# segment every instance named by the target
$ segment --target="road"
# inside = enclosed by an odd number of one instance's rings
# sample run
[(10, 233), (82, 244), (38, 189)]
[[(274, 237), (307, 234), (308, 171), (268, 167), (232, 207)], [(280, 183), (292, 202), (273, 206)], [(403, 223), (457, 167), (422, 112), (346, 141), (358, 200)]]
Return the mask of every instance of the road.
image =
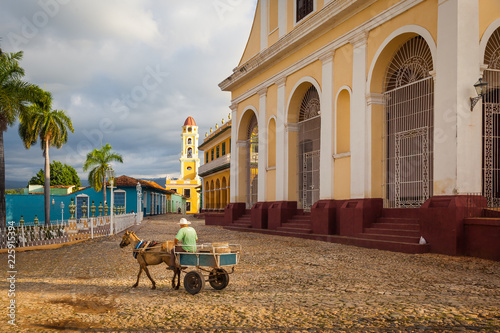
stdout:
[[(172, 272), (166, 270), (164, 265), (150, 266), (151, 273), (157, 284), (157, 290), (151, 290), (151, 284), (144, 273), (137, 288), (133, 288), (139, 266), (133, 257), (131, 247), (119, 249), (120, 235), (91, 240), (58, 249), (16, 252), (15, 297), (9, 297), (10, 282), (6, 279), (0, 280), (0, 299), (7, 314), (10, 300), (15, 299), (15, 326), (8, 324), (9, 317), (3, 316), (2, 328), (12, 332), (50, 332), (54, 331), (103, 332), (294, 332), (411, 332), (500, 331), (500, 262), (466, 257), (453, 257), (433, 254), (413, 255), (368, 249), (323, 242), (225, 230), (217, 226), (205, 226), (203, 221), (189, 217), (197, 231), (200, 242), (228, 242), (242, 244), (243, 254), (227, 288), (218, 292), (207, 284), (204, 291), (194, 296), (186, 292), (182, 284), (178, 291), (170, 287)], [(159, 241), (172, 240), (177, 232), (180, 215), (165, 215), (145, 219), (135, 230), (140, 238)], [(0, 254), (1, 261), (7, 264), (7, 254)]]

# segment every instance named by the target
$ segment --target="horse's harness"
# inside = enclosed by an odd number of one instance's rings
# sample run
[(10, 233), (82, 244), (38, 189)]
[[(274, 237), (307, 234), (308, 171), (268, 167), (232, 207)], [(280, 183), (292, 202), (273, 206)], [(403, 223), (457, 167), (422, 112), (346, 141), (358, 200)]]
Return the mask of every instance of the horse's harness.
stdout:
[(133, 251), (133, 255), (136, 260), (137, 258), (137, 256), (140, 252), (141, 255), (146, 251), (151, 249), (157, 245), (161, 243), (160, 242), (154, 241), (148, 241), (140, 240), (138, 244), (135, 247)]

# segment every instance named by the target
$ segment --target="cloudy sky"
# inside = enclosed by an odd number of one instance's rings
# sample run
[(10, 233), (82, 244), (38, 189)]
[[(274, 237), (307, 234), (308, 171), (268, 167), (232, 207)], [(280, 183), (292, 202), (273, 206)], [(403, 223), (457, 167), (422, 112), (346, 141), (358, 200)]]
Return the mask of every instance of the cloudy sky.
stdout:
[[(124, 174), (135, 177), (163, 177), (167, 175), (178, 176), (180, 172), (181, 127), (188, 116), (192, 116), (199, 127), (201, 142), (207, 130), (229, 114), (230, 94), (219, 89), (218, 83), (231, 74), (239, 62), (251, 28), (256, 0), (20, 0), (14, 1), (0, 0), (0, 44), (4, 52), (25, 51), (21, 65), (26, 71), (25, 79), (51, 92), (53, 96), (54, 108), (66, 110), (72, 120), (75, 131), (62, 149), (50, 149), (50, 158), (74, 166), (82, 179), (86, 179), (82, 166), (86, 154), (103, 143), (110, 143), (115, 151), (123, 155), (124, 163), (113, 166), (118, 175)], [(28, 181), (43, 165), (44, 161), (40, 145), (33, 146), (29, 151), (24, 148), (18, 135), (16, 124), (5, 133), (6, 181)]]

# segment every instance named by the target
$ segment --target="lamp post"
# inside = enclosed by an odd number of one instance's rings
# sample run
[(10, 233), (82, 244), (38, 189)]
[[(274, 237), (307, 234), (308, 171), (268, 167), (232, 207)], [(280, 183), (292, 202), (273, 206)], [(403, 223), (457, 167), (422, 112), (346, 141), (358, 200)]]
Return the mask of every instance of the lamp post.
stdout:
[(486, 92), (486, 88), (488, 85), (488, 83), (486, 82), (482, 82), (482, 78), (479, 78), (478, 83), (477, 81), (474, 85), (474, 87), (478, 96), (476, 97), (472, 97), (470, 98), (471, 104), (471, 112), (473, 111), (474, 107), (479, 100), (480, 98), (481, 100)]
[(61, 201), (60, 207), (61, 209), (61, 219), (62, 217), (61, 223), (63, 223), (64, 219), (63, 221), (64, 210), (64, 206), (65, 208), (64, 202)]
[(113, 232), (113, 217), (114, 197), (113, 187), (114, 183), (114, 178), (115, 174), (113, 169), (111, 168), (110, 168), (106, 170), (106, 175), (109, 180), (110, 184), (111, 197), (110, 216), (110, 233), (112, 236)]
[(138, 224), (140, 223), (141, 209), (141, 202), (142, 192), (142, 188), (139, 182), (138, 181), (136, 186), (137, 196), (137, 218), (136, 223)]

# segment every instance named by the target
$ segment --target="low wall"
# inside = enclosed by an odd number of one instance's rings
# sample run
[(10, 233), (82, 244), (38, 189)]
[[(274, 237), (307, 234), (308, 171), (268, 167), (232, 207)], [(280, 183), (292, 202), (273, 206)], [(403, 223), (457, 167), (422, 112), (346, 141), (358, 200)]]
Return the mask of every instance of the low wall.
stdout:
[(500, 220), (491, 218), (470, 218), (464, 220), (464, 249), (465, 255), (500, 261)]

